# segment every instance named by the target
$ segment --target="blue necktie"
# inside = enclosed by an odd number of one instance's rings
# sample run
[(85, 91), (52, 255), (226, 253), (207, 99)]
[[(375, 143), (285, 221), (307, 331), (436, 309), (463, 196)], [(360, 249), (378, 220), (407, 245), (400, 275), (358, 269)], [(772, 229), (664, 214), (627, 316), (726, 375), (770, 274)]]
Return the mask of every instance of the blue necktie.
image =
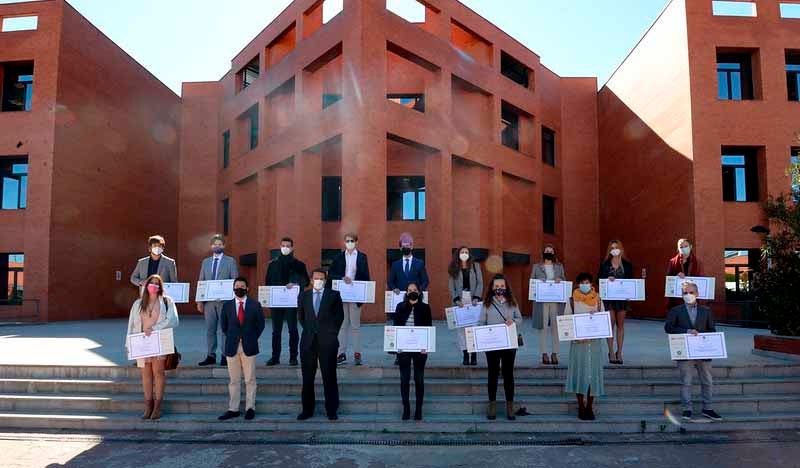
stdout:
[(215, 280), (217, 279), (218, 267), (219, 259), (215, 257), (213, 260), (212, 273), (212, 279)]
[(410, 260), (408, 259), (405, 260), (405, 265), (404, 272), (407, 276), (408, 275), (410, 271)]
[(315, 315), (315, 317), (319, 317), (318, 316), (322, 293), (320, 292), (316, 292), (315, 290), (314, 295), (314, 300), (313, 304)]

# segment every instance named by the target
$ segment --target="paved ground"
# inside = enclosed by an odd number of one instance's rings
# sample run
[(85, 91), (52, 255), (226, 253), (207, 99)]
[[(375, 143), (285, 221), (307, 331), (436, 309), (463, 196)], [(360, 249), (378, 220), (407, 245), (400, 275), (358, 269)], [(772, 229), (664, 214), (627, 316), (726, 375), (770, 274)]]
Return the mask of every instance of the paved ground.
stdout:
[[(92, 366), (127, 365), (123, 347), (127, 320), (100, 320), (80, 322), (65, 322), (42, 325), (0, 326), (0, 364), (77, 365)], [(654, 321), (628, 320), (626, 324), (624, 359), (626, 365), (670, 365), (668, 346), (662, 323)], [(725, 364), (734, 365), (755, 365), (781, 361), (752, 354), (753, 336), (767, 331), (732, 327), (718, 327), (726, 333), (729, 358)], [(176, 332), (176, 344), (187, 364), (194, 365), (205, 357), (205, 324), (198, 316), (183, 318)], [(461, 357), (457, 348), (455, 332), (447, 329), (445, 322), (437, 322), (437, 351), (428, 359), (428, 366), (460, 365)], [(389, 366), (393, 358), (383, 352), (383, 325), (364, 325), (362, 329), (365, 363), (374, 366)], [(526, 366), (536, 365), (539, 361), (538, 346), (538, 330), (533, 330), (529, 319), (522, 328), (526, 345), (517, 358), (517, 365)], [(260, 339), (261, 355), (259, 365), (268, 360), (271, 347), (271, 324), (268, 320), (267, 328)], [(288, 362), (288, 333), (284, 330), (282, 363)], [(563, 365), (567, 363), (569, 346), (563, 346), (559, 358)], [(480, 356), (479, 363), (484, 364), (484, 357)]]

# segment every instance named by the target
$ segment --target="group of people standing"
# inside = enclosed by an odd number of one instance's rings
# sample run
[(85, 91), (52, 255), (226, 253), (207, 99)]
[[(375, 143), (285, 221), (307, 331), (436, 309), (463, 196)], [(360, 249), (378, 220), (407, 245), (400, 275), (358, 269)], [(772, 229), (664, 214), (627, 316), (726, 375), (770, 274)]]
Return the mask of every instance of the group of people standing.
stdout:
[[(345, 249), (337, 255), (329, 269), (315, 268), (309, 278), (305, 264), (293, 256), (294, 242), (290, 237), (281, 239), (279, 256), (268, 264), (265, 285), (298, 289), (298, 307), (272, 309), (272, 354), (267, 366), (280, 364), (283, 322), (289, 329), (289, 365), (297, 366), (299, 353), (303, 377), (302, 408), (297, 420), (312, 418), (315, 405), (314, 382), (318, 366), (322, 373), (327, 418), (336, 421), (339, 404), (336, 365), (347, 363), (347, 346), (352, 340), (355, 366), (364, 364), (360, 338), (360, 316), (362, 304), (344, 303), (331, 281), (370, 281), (368, 257), (357, 249), (358, 235), (349, 232), (344, 238)], [(621, 241), (610, 241), (596, 278), (586, 271), (576, 275), (572, 295), (566, 303), (535, 302), (532, 325), (540, 331), (539, 349), (543, 365), (558, 365), (559, 340), (557, 330), (558, 315), (610, 312), (614, 337), (607, 339), (608, 359), (603, 356), (603, 340), (571, 341), (565, 392), (576, 394), (580, 420), (594, 420), (593, 404), (595, 397), (604, 395), (603, 369), (606, 363), (622, 364), (626, 301), (602, 301), (595, 287), (595, 280), (633, 278), (633, 264), (625, 258)], [(261, 304), (248, 296), (250, 289), (246, 278), (239, 276), (235, 260), (224, 254), (225, 238), (217, 234), (210, 240), (211, 255), (201, 262), (199, 281), (234, 280), (234, 300), (197, 303), (206, 320), (207, 356), (199, 366), (215, 365), (218, 344), (221, 351), (220, 365), (227, 366), (229, 374), (229, 409), (218, 419), (225, 420), (240, 416), (241, 379), (246, 385), (245, 419), (254, 419), (256, 390), (255, 363), (265, 322)], [(481, 268), (467, 246), (456, 249), (448, 269), (448, 290), (454, 306), (482, 304), (479, 325), (505, 324), (522, 328), (523, 317), (510, 285), (501, 273), (491, 277), (486, 289)], [(175, 261), (164, 255), (165, 241), (160, 235), (149, 238), (150, 255), (138, 261), (130, 281), (141, 289), (140, 298), (131, 306), (127, 335), (178, 327), (176, 304), (164, 292), (164, 283), (178, 282)], [(401, 257), (390, 265), (387, 287), (396, 294), (405, 293), (404, 299), (386, 321), (396, 326), (433, 326), (431, 307), (422, 298), (430, 283), (424, 262), (413, 255), (414, 239), (409, 233), (402, 233), (399, 242)], [(502, 373), (507, 418), (514, 421), (514, 371), (517, 349), (487, 351), (487, 419), (497, 419), (497, 383)], [(697, 286), (688, 282), (683, 286), (684, 304), (672, 304), (665, 328), (668, 333), (700, 333), (715, 330), (710, 309), (696, 304)], [(411, 419), (410, 386), (412, 368), (416, 392), (414, 420), (421, 420), (424, 397), (424, 376), (427, 352), (399, 352), (394, 360), (400, 371), (403, 420)], [(160, 418), (164, 393), (164, 356), (137, 360), (142, 370), (145, 404), (144, 420)], [(703, 388), (703, 415), (711, 419), (721, 419), (711, 408), (711, 361), (680, 361), (683, 415), (691, 420), (691, 369), (697, 368)], [(533, 266), (530, 278), (560, 282), (568, 278), (552, 244), (545, 244), (541, 260)], [(699, 276), (702, 272), (688, 239), (678, 240), (678, 254), (669, 261), (668, 276)], [(465, 366), (477, 365), (477, 354), (468, 352), (464, 329), (457, 329), (457, 340)], [(552, 353), (547, 352), (547, 335), (552, 341)], [(528, 414), (522, 408), (515, 414)], [(296, 324), (302, 326), (302, 338)]]

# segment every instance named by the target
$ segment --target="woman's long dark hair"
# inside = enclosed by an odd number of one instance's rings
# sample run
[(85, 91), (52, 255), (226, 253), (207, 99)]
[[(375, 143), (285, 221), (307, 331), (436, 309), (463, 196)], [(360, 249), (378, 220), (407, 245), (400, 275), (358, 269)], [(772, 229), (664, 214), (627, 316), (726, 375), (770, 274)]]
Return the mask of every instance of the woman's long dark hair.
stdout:
[(504, 275), (500, 274), (495, 274), (492, 278), (485, 294), (484, 302), (484, 306), (487, 307), (490, 305), (492, 300), (494, 296), (494, 282), (497, 280), (504, 280), (506, 284), (506, 290), (504, 296), (507, 302), (513, 306), (517, 306), (517, 302), (514, 297), (508, 279)]
[[(466, 246), (461, 246), (454, 251), (452, 260), (448, 268), (448, 273), (453, 279), (457, 278), (458, 274), (461, 270), (461, 261), (459, 257), (461, 250), (465, 249), (469, 252), (469, 248)], [(474, 259), (470, 251), (469, 258), (467, 261), (468, 269), (472, 268), (474, 263)]]
[(418, 302), (422, 302), (423, 296), (423, 294), (419, 287), (417, 283), (412, 281), (407, 284), (406, 290), (406, 294), (404, 297), (404, 302), (406, 303), (410, 303), (410, 301), (408, 295), (408, 287), (412, 285), (416, 287), (419, 294), (419, 298)]
[(154, 281), (160, 286), (159, 291), (156, 297), (156, 301), (160, 301), (164, 294), (164, 284), (163, 280), (160, 275), (155, 274), (148, 277), (146, 281), (142, 291), (141, 296), (140, 311), (146, 311), (150, 305), (151, 297), (147, 289), (147, 285)]

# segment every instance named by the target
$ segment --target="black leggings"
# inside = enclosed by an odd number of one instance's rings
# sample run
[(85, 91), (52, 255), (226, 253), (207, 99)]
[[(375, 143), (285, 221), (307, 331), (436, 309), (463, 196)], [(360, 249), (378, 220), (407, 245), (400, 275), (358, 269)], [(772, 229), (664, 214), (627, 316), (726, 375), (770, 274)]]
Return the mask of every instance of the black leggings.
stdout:
[(416, 407), (421, 408), (423, 403), (424, 395), (424, 370), (428, 355), (415, 352), (409, 353), (399, 353), (398, 355), (401, 380), (401, 395), (404, 406), (409, 404), (409, 394), (411, 366), (413, 360), (415, 389), (416, 397)]
[(486, 356), (488, 367), (488, 391), (489, 401), (496, 401), (498, 379), (502, 366), (503, 383), (505, 394), (505, 401), (514, 401), (514, 365), (516, 350), (514, 349), (491, 351), (486, 352)]

